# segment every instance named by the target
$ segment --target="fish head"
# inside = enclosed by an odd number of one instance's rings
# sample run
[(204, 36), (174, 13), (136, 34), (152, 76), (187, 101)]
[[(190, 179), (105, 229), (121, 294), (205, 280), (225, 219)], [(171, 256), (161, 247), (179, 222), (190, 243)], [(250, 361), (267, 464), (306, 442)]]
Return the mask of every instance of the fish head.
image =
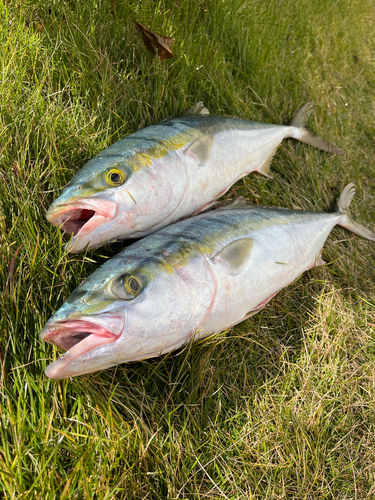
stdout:
[(144, 166), (131, 153), (127, 156), (123, 154), (104, 154), (105, 152), (91, 160), (79, 171), (75, 175), (59, 196), (52, 204), (46, 214), (47, 220), (73, 236), (66, 247), (68, 251), (76, 253), (86, 249), (95, 248), (107, 242), (130, 237), (137, 233), (141, 233), (159, 222), (161, 212), (167, 207), (172, 191), (172, 183), (164, 180), (169, 177), (163, 175), (163, 169), (157, 168), (151, 158)]
[(213, 303), (215, 287), (207, 262), (202, 255), (196, 255), (184, 266), (179, 261), (175, 267), (173, 258), (161, 252), (156, 256), (142, 253), (143, 257), (132, 247), (139, 247), (138, 243), (119, 254), (97, 270), (71, 294), (62, 306), (48, 322), (40, 333), (42, 340), (58, 346), (68, 351), (46, 368), (46, 375), (53, 379), (66, 378), (105, 369), (120, 363), (141, 360), (168, 352), (181, 346), (194, 334)]

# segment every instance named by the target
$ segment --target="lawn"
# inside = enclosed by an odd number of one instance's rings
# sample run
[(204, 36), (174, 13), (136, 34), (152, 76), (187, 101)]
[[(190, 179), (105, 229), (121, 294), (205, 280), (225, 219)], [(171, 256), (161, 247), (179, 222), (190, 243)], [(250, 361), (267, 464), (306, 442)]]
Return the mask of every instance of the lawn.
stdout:
[[(59, 354), (56, 348), (41, 342), (38, 335), (45, 322), (84, 278), (125, 245), (120, 243), (75, 256), (64, 252), (65, 236), (45, 220), (45, 211), (74, 173), (96, 154), (131, 132), (184, 112), (199, 100), (214, 114), (224, 114), (264, 122), (286, 124), (301, 105), (314, 100), (316, 106), (308, 124), (315, 133), (346, 151), (345, 156), (333, 156), (292, 140), (285, 140), (272, 162), (273, 181), (254, 173), (235, 184), (225, 196), (229, 199), (241, 195), (254, 203), (320, 212), (329, 211), (345, 184), (354, 182), (358, 191), (351, 208), (354, 219), (375, 230), (375, 211), (375, 21), (374, 0), (267, 0), (93, 1), (22, 0), (0, 3), (1, 78), (0, 83), (0, 273), (2, 286), (0, 403), (1, 425), (0, 456), (0, 498), (13, 499), (343, 499), (375, 498), (375, 244), (335, 227), (322, 252), (327, 265), (307, 272), (275, 297), (263, 311), (234, 328), (165, 356), (59, 382), (47, 380), (43, 369)], [(132, 18), (173, 39), (173, 58), (162, 61), (148, 53), (133, 23)]]

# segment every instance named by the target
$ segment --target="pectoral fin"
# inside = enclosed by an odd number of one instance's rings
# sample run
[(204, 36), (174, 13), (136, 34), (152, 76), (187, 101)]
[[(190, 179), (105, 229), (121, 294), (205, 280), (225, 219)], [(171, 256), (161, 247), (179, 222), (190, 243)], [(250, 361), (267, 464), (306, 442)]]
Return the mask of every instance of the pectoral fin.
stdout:
[(229, 274), (235, 275), (240, 273), (245, 267), (247, 263), (250, 256), (254, 241), (252, 238), (243, 238), (232, 242), (223, 248), (219, 253), (215, 255), (213, 259), (217, 261), (224, 261), (229, 269)]
[(313, 265), (313, 267), (317, 267), (322, 266), (326, 264), (327, 263), (323, 260), (321, 255), (319, 255), (316, 259)]
[(213, 143), (213, 135), (204, 135), (199, 138), (192, 143), (184, 152), (185, 155), (189, 155), (193, 156), (196, 160), (199, 166), (203, 165), (208, 161)]

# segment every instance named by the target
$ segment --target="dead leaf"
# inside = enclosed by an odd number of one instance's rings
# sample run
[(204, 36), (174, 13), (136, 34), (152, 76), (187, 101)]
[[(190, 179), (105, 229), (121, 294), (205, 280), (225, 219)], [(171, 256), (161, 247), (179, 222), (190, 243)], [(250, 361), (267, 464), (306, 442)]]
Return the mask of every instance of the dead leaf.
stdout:
[(134, 19), (133, 20), (136, 27), (140, 32), (143, 40), (146, 47), (153, 55), (157, 55), (161, 60), (169, 58), (173, 58), (172, 50), (173, 38), (163, 36), (155, 32), (139, 23)]

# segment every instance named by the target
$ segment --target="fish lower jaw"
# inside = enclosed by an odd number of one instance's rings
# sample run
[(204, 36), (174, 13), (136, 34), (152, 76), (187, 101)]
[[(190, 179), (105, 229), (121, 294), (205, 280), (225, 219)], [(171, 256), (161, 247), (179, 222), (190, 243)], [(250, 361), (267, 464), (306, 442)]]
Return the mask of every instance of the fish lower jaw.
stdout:
[(91, 202), (87, 201), (78, 201), (73, 204), (51, 206), (46, 215), (47, 220), (52, 224), (59, 227), (65, 232), (72, 235), (75, 239), (79, 234), (80, 237), (89, 235), (100, 225), (113, 219), (117, 214), (117, 204), (114, 200), (96, 199)]
[(69, 377), (69, 365), (85, 354), (102, 345), (111, 343), (117, 340), (119, 336), (100, 326), (83, 321), (72, 321), (70, 322), (63, 322), (59, 327), (45, 333), (42, 331), (41, 336), (42, 340), (58, 346), (67, 351), (67, 352), (46, 368), (45, 374), (51, 378), (56, 379)]
[(80, 237), (88, 235), (93, 232), (96, 228), (104, 222), (110, 220), (111, 217), (106, 216), (98, 213), (93, 210), (84, 209), (80, 210), (76, 209), (66, 213), (60, 223), (56, 224), (65, 232), (72, 235), (75, 237), (80, 236)]
[(59, 224), (62, 229), (69, 234), (77, 235), (88, 223), (91, 219), (95, 217), (96, 212), (94, 210), (84, 209), (75, 209), (64, 214), (64, 220)]
[[(110, 219), (104, 216), (94, 213), (84, 224), (79, 227), (75, 222), (68, 222), (61, 225), (61, 229), (68, 233), (73, 235), (72, 237), (66, 245), (66, 250), (72, 253), (77, 253), (87, 249), (92, 249), (100, 246), (104, 243), (95, 239), (94, 233), (97, 228), (110, 220)], [(71, 226), (75, 223), (74, 227)]]

